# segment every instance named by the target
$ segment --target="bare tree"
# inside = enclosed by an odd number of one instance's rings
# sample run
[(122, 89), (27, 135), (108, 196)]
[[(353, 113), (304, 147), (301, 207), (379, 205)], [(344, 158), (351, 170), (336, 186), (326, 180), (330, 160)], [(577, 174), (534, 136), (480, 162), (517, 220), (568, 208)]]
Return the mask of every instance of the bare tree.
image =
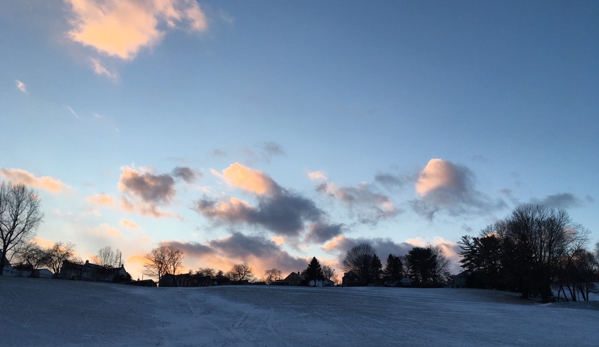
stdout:
[(322, 268), (323, 275), (325, 279), (332, 280), (330, 281), (336, 282), (336, 273), (335, 269), (327, 265), (323, 265)]
[(60, 271), (65, 260), (69, 261), (73, 258), (75, 245), (69, 242), (65, 244), (61, 242), (57, 242), (51, 247), (47, 251), (49, 257), (48, 261), (48, 265), (56, 276)]
[(49, 253), (33, 242), (30, 242), (19, 247), (15, 250), (15, 254), (17, 263), (16, 269), (22, 270), (31, 271), (33, 276), (33, 271), (38, 269), (45, 265), (49, 265)]
[(98, 251), (98, 255), (95, 257), (95, 261), (105, 268), (117, 268), (123, 266), (122, 259), (122, 252), (117, 248), (114, 252), (110, 246), (106, 246)]
[(268, 270), (265, 271), (265, 281), (267, 284), (271, 284), (271, 283), (281, 279), (281, 271), (275, 268)]
[(212, 277), (215, 276), (216, 271), (214, 269), (210, 268), (199, 268), (197, 272), (196, 270), (196, 275), (199, 275), (204, 277), (208, 276)]
[(144, 266), (145, 268), (144, 274), (160, 279), (166, 274), (176, 274), (178, 269), (182, 266), (183, 254), (184, 252), (172, 246), (164, 246), (164, 245), (150, 250), (152, 251), (144, 256), (147, 262)]
[(242, 264), (235, 264), (229, 272), (228, 275), (231, 280), (236, 281), (250, 280), (254, 278), (253, 277), (252, 268), (248, 265), (244, 263), (240, 263)]
[(504, 245), (509, 249), (507, 266), (514, 278), (524, 298), (528, 298), (530, 294), (539, 294), (543, 302), (550, 302), (553, 298), (551, 284), (558, 277), (560, 266), (560, 261), (570, 253), (570, 249), (578, 247), (586, 242), (588, 232), (580, 226), (573, 224), (567, 212), (561, 209), (557, 210), (541, 205), (520, 205), (506, 221), (503, 229), (499, 228), (498, 234), (504, 239)]
[(0, 256), (0, 275), (2, 275), (5, 264), (5, 257), (18, 246), (28, 242), (33, 236), (36, 229), (40, 224), (43, 218), (43, 214), (40, 210), (40, 201), (39, 197), (35, 191), (27, 189), (24, 185), (7, 183), (2, 182), (0, 185), (0, 232), (1, 252), (3, 256)]
[(347, 251), (346, 255), (342, 263), (343, 271), (352, 271), (362, 278), (362, 279), (366, 285), (370, 282), (371, 266), (373, 257), (375, 254), (374, 249), (368, 244), (364, 243), (356, 246)]

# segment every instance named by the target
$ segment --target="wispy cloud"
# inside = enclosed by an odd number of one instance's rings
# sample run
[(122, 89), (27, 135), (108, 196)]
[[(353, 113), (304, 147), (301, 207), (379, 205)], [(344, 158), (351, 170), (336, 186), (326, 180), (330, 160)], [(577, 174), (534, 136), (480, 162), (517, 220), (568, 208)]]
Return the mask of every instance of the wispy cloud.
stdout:
[(77, 118), (79, 119), (80, 118), (76, 112), (69, 106), (67, 105), (68, 110)]
[(549, 195), (542, 199), (537, 199), (535, 198), (531, 199), (530, 203), (535, 204), (543, 205), (554, 208), (560, 208), (564, 209), (580, 207), (585, 205), (586, 203), (590, 203), (595, 202), (593, 198), (589, 196), (586, 197), (586, 202), (582, 199), (571, 193), (556, 193), (558, 194)]
[(321, 180), (327, 180), (327, 176), (323, 173), (320, 171), (310, 171), (312, 172), (308, 172), (307, 174), (310, 180), (314, 181)]
[(395, 217), (403, 211), (396, 208), (390, 197), (377, 191), (376, 187), (370, 184), (364, 182), (356, 186), (338, 186), (331, 182), (323, 182), (318, 185), (317, 191), (332, 197), (348, 207), (351, 215), (355, 216), (358, 223), (365, 224), (375, 225), (381, 220)]
[(207, 27), (207, 18), (195, 0), (148, 0), (144, 1), (126, 0), (65, 0), (69, 5), (71, 16), (70, 23), (72, 27), (67, 36), (74, 41), (93, 48), (99, 52), (107, 55), (125, 60), (133, 60), (141, 48), (154, 46), (160, 42), (168, 30), (180, 28), (192, 31), (204, 31)]
[(91, 234), (99, 237), (106, 238), (116, 238), (122, 236), (122, 233), (116, 228), (107, 223), (103, 223), (98, 227), (92, 228), (90, 231)]
[(133, 229), (138, 229), (138, 225), (134, 222), (130, 220), (122, 219), (119, 224), (122, 227)]
[(92, 67), (94, 71), (96, 74), (106, 76), (110, 78), (115, 80), (118, 79), (118, 74), (114, 72), (110, 72), (107, 68), (102, 65), (99, 60), (94, 58), (90, 58), (90, 62), (92, 63)]
[(26, 88), (26, 86), (22, 81), (18, 80), (16, 80), (16, 87), (22, 92), (26, 94), (28, 94), (28, 92)]
[(114, 199), (110, 195), (102, 194), (97, 194), (92, 196), (88, 196), (85, 198), (86, 200), (94, 205), (101, 206), (106, 206), (111, 207), (115, 205)]
[(57, 178), (52, 178), (48, 176), (38, 177), (31, 173), (21, 169), (13, 169), (15, 168), (8, 169), (0, 167), (0, 176), (13, 183), (18, 184), (22, 184), (30, 187), (42, 189), (50, 192), (54, 194), (68, 190), (70, 187)]

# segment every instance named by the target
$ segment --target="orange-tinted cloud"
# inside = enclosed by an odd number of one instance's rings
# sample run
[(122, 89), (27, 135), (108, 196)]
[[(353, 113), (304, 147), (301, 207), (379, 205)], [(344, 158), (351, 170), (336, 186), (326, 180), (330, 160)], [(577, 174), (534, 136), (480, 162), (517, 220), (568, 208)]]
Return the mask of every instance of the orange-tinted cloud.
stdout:
[(102, 194), (95, 194), (97, 195), (89, 196), (85, 197), (86, 200), (91, 203), (98, 206), (106, 206), (111, 207), (115, 205), (114, 200), (110, 195)]
[(119, 224), (121, 226), (127, 228), (134, 229), (138, 229), (138, 225), (134, 222), (130, 220), (122, 219)]
[(70, 187), (58, 179), (47, 176), (41, 177), (37, 177), (33, 174), (21, 169), (6, 169), (0, 167), (0, 176), (15, 184), (22, 184), (29, 187), (42, 189), (50, 192), (54, 194), (70, 189)]
[(255, 194), (261, 195), (268, 194), (275, 194), (280, 191), (280, 187), (267, 175), (261, 171), (251, 169), (238, 163), (233, 163), (228, 168), (224, 169), (222, 175), (216, 171), (212, 170), (213, 174), (222, 178), (229, 184)]
[(122, 236), (122, 234), (119, 230), (112, 226), (107, 223), (102, 223), (99, 227), (91, 228), (90, 233), (96, 236), (102, 237), (105, 238), (116, 238)]
[(70, 21), (72, 28), (68, 33), (69, 38), (84, 45), (89, 46), (104, 54), (126, 60), (133, 60), (141, 48), (154, 46), (164, 37), (165, 31), (162, 26), (164, 24), (171, 29), (179, 27), (194, 31), (202, 31), (206, 29), (207, 25), (206, 17), (195, 0), (147, 0), (143, 1), (127, 0), (68, 0), (72, 17)]
[(49, 248), (53, 246), (54, 246), (55, 242), (54, 241), (42, 238), (43, 237), (35, 236), (31, 241), (31, 243), (34, 243), (39, 246), (43, 248)]

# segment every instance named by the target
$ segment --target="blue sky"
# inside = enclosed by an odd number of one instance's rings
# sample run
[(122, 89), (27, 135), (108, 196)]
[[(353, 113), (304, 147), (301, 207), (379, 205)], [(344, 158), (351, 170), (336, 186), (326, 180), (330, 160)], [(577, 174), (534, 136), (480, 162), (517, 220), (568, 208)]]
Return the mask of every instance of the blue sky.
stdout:
[(574, 220), (591, 230), (591, 243), (599, 241), (599, 225), (597, 221), (599, 124), (599, 6), (592, 2), (503, 2), (499, 4), (472, 2), (380, 2), (273, 3), (199, 2), (188, 0), (119, 1), (66, 0), (62, 2), (18, 1), (0, 3), (0, 106), (2, 126), (0, 172), (4, 180), (25, 183), (41, 193), (45, 217), (37, 242), (68, 241), (75, 243), (80, 257), (87, 260), (103, 246), (121, 248), (135, 276), (141, 272), (139, 257), (162, 242), (185, 248), (187, 268), (217, 267), (226, 271), (233, 263), (247, 261), (261, 277), (265, 269), (302, 270), (305, 259), (314, 256), (333, 266), (348, 247), (363, 240), (373, 243), (383, 258), (390, 252), (403, 253), (409, 245), (440, 244), (454, 260), (457, 240), (464, 234), (476, 235), (483, 227), (507, 215), (519, 203), (536, 202), (567, 209)]

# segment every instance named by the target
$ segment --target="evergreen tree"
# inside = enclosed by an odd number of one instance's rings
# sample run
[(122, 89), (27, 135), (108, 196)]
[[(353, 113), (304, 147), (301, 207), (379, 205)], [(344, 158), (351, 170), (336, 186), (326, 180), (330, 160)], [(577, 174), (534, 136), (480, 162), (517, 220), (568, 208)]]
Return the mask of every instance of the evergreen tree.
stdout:
[(382, 271), (382, 264), (380, 260), (376, 254), (374, 254), (372, 258), (371, 264), (370, 267), (370, 278), (373, 284), (374, 283), (380, 279)]
[(387, 279), (392, 280), (400, 280), (403, 276), (403, 266), (401, 260), (399, 256), (394, 256), (393, 254), (389, 254), (385, 268), (383, 272), (383, 276)]
[(305, 276), (308, 281), (313, 280), (320, 280), (324, 279), (324, 276), (321, 265), (315, 257), (314, 256), (304, 273)]
[(409, 273), (413, 283), (419, 284), (421, 285), (429, 281), (434, 281), (434, 277), (433, 274), (437, 266), (437, 256), (430, 246), (426, 248), (420, 247), (415, 247), (407, 254), (406, 258), (409, 264)]

